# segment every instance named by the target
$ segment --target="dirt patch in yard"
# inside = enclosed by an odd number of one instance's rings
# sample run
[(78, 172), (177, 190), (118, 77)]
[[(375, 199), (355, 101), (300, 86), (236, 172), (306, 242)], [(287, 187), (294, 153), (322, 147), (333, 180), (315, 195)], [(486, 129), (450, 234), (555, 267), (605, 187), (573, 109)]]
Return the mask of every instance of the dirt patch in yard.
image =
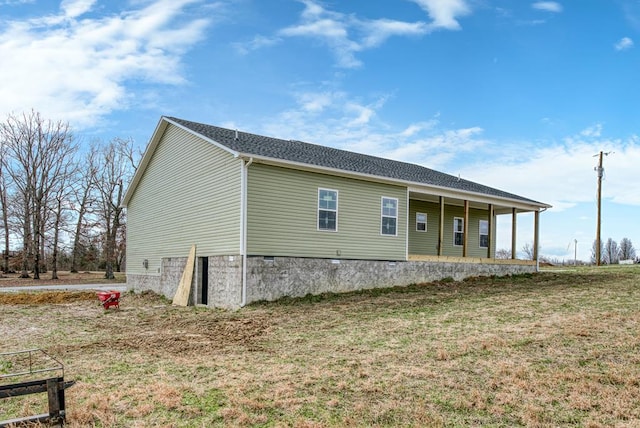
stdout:
[(88, 301), (93, 300), (97, 301), (97, 297), (96, 292), (90, 291), (76, 291), (72, 292), (62, 291), (42, 291), (44, 292), (24, 293), (0, 293), (0, 304), (9, 305), (43, 305), (67, 303), (82, 301)]
[(151, 316), (142, 323), (126, 326), (119, 322), (104, 324), (93, 327), (102, 332), (101, 339), (74, 344), (59, 344), (53, 347), (53, 351), (62, 355), (79, 351), (84, 352), (93, 352), (108, 347), (110, 351), (126, 353), (136, 353), (161, 358), (169, 355), (187, 359), (195, 358), (207, 353), (240, 347), (250, 351), (261, 349), (258, 343), (260, 339), (270, 328), (270, 322), (266, 319), (208, 319), (204, 313), (200, 319), (180, 320), (160, 315)]

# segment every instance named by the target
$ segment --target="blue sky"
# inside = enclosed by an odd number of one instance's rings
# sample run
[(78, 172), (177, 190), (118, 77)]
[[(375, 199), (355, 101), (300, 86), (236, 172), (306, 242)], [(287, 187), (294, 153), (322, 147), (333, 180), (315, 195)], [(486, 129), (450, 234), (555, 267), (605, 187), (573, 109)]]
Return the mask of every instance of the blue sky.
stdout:
[[(613, 153), (605, 158), (602, 236), (619, 241), (625, 236), (640, 248), (640, 225), (637, 221), (640, 204), (640, 138), (639, 134), (640, 64), (636, 43), (640, 43), (640, 2), (633, 0), (536, 1), (514, 0), (388, 0), (384, 1), (246, 0), (199, 1), (195, 0), (66, 1), (0, 0), (0, 115), (36, 109), (49, 118), (69, 121), (80, 141), (131, 137), (143, 149), (162, 114), (266, 135), (306, 141), (416, 163), (554, 205), (541, 216), (541, 254), (571, 260), (576, 239), (579, 258), (588, 260), (596, 228), (596, 154), (601, 150)], [(518, 217), (518, 248), (532, 240), (532, 216)], [(510, 218), (499, 219), (499, 248), (510, 247)]]

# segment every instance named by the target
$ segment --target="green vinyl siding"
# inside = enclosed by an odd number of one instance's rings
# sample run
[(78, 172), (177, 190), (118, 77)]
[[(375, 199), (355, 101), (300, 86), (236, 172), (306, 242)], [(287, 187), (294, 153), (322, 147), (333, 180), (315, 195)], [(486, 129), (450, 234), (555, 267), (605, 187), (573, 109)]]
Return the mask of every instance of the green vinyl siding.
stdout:
[[(417, 200), (411, 200), (409, 206), (410, 206), (409, 215), (409, 254), (418, 255), (438, 255), (438, 250), (437, 248), (439, 235), (440, 207), (438, 203), (429, 202)], [(426, 231), (416, 231), (416, 213), (422, 213), (427, 215)]]
[[(438, 255), (437, 249), (439, 233), (440, 209), (439, 203), (416, 200), (411, 200), (409, 214), (409, 255)], [(461, 206), (445, 205), (444, 228), (444, 237), (443, 255), (462, 257), (462, 246), (454, 246), (454, 217), (464, 218), (464, 208)], [(484, 210), (471, 208), (469, 212), (469, 217), (467, 249), (467, 257), (488, 257), (487, 248), (479, 248), (479, 220), (488, 220), (488, 212)], [(427, 214), (427, 232), (416, 231), (416, 216), (418, 212)], [(496, 240), (495, 219), (491, 241)], [(492, 258), (496, 247), (492, 243)]]
[(488, 253), (487, 248), (480, 248), (480, 241), (479, 233), (480, 225), (480, 220), (488, 220), (488, 212), (484, 210), (470, 209), (469, 215), (470, 217), (469, 231), (468, 246), (468, 255), (472, 257), (488, 257)]
[[(486, 210), (474, 209), (470, 209), (469, 212), (468, 238), (467, 243), (467, 257), (488, 257), (487, 248), (479, 248), (479, 220), (488, 220), (488, 213)], [(453, 246), (454, 231), (453, 227), (454, 217), (459, 217), (464, 218), (464, 208), (460, 206), (445, 205), (444, 240), (444, 250), (443, 255), (448, 256), (462, 256), (462, 246)], [(495, 239), (495, 225), (493, 235)]]
[[(161, 139), (128, 205), (127, 216), (127, 272), (137, 274), (158, 274), (162, 257), (187, 257), (192, 244), (197, 244), (197, 254), (206, 255), (240, 254), (241, 161), (222, 149), (175, 126), (169, 125)], [(149, 265), (147, 271), (143, 267), (143, 262), (147, 258)]]
[[(254, 163), (248, 169), (247, 249), (248, 255), (286, 256), (386, 260), (404, 260), (406, 256), (406, 216), (407, 194), (406, 188), (316, 173), (283, 168)], [(318, 230), (318, 188), (338, 190), (337, 231)], [(381, 197), (398, 198), (397, 236), (381, 235)]]

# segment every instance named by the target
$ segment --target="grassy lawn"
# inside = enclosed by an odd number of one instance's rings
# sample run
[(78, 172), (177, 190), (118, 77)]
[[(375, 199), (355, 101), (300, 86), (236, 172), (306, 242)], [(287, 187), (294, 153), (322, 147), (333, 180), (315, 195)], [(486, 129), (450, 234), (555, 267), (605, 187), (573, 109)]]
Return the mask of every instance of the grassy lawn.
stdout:
[[(345, 426), (541, 426), (582, 426), (587, 427), (640, 426), (640, 269), (636, 266), (558, 271), (507, 278), (478, 278), (462, 282), (444, 282), (395, 289), (313, 297), (253, 305), (236, 312), (174, 307), (156, 296), (126, 294), (121, 300), (121, 309), (104, 311), (91, 293), (43, 296), (28, 305), (0, 296), (0, 352), (40, 347), (66, 362), (66, 378), (78, 381), (67, 393), (68, 426), (179, 426), (285, 426), (306, 427)], [(46, 395), (0, 400), (0, 419), (43, 412)]]

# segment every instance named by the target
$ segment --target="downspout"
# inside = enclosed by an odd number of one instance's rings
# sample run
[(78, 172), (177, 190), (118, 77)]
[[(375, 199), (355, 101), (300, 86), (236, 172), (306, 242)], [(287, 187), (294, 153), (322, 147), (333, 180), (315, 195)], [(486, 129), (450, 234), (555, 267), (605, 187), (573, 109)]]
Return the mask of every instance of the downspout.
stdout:
[(242, 267), (242, 279), (241, 302), (240, 306), (242, 307), (246, 306), (247, 300), (247, 190), (248, 168), (253, 162), (253, 157), (250, 157), (248, 161), (242, 160), (241, 189), (241, 245)]

